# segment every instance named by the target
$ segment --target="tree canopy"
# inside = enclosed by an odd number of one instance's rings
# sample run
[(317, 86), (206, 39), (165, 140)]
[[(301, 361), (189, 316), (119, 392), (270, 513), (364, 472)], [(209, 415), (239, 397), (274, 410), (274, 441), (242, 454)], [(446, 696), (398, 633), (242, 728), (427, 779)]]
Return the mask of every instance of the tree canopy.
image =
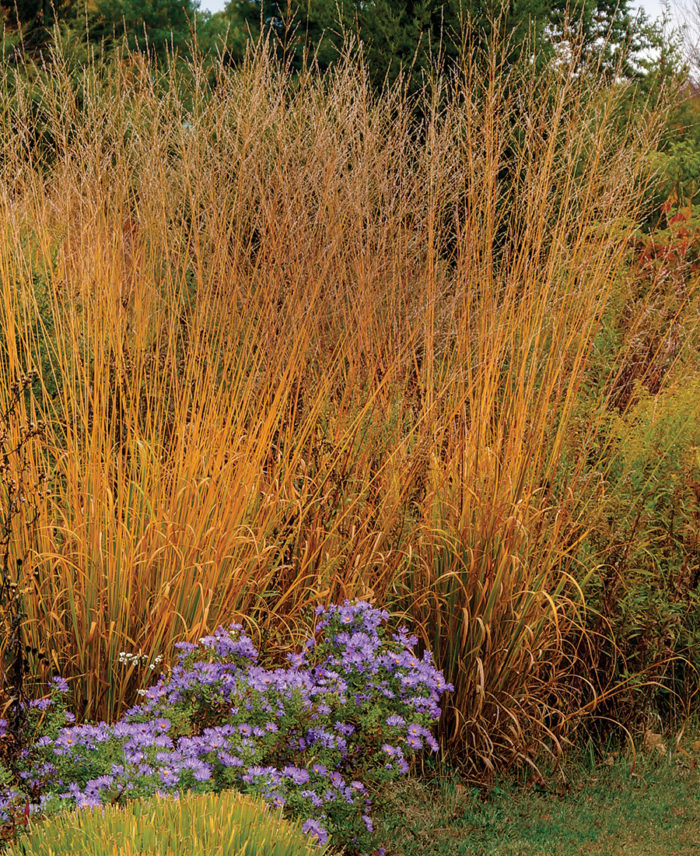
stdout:
[(159, 54), (168, 49), (186, 50), (192, 35), (195, 16), (199, 8), (199, 0), (96, 0), (88, 17), (90, 41), (104, 41), (108, 43), (125, 35), (130, 48), (142, 51), (152, 50)]
[(209, 13), (199, 13), (199, 0), (0, 0), (0, 11), (6, 34), (28, 54), (37, 54), (52, 40), (55, 25), (71, 28), (79, 34), (84, 33), (92, 44), (108, 49), (117, 42), (126, 41), (130, 48), (160, 56), (173, 49), (185, 54), (192, 38), (197, 16), (205, 23), (211, 18)]
[(0, 0), (0, 14), (4, 29), (14, 35), (28, 53), (34, 53), (50, 40), (52, 29), (55, 23), (74, 14), (75, 0)]
[(515, 56), (525, 44), (546, 55), (556, 37), (566, 32), (582, 41), (584, 57), (613, 64), (625, 48), (631, 57), (648, 46), (646, 17), (636, 16), (628, 0), (496, 0), (230, 0), (224, 14), (233, 25), (244, 24), (255, 38), (265, 32), (274, 38), (285, 55), (298, 65), (305, 55), (314, 57), (322, 69), (330, 65), (338, 55), (348, 35), (354, 36), (362, 45), (369, 72), (376, 84), (396, 77), (400, 68), (410, 69), (414, 79), (431, 67), (443, 66), (465, 46), (488, 47), (495, 28), (509, 38)]
[[(629, 0), (229, 0), (224, 13), (213, 14), (199, 10), (199, 0), (0, 0), (0, 10), (6, 32), (29, 53), (37, 53), (48, 43), (56, 23), (72, 27), (76, 34), (86, 33), (89, 42), (104, 50), (125, 40), (130, 48), (160, 56), (174, 50), (181, 56), (187, 56), (195, 32), (201, 48), (224, 44), (232, 61), (242, 60), (247, 40), (268, 36), (294, 68), (302, 65), (305, 57), (314, 59), (322, 70), (335, 62), (350, 36), (361, 47), (366, 66), (375, 85), (394, 80), (403, 68), (415, 86), (430, 69), (444, 68), (466, 47), (488, 47), (495, 28), (509, 37), (514, 57), (526, 45), (545, 59), (565, 31), (582, 41), (586, 62), (602, 60), (613, 66), (624, 49), (632, 59), (649, 44), (647, 20), (635, 17)], [(632, 74), (634, 66), (628, 62), (625, 71)]]

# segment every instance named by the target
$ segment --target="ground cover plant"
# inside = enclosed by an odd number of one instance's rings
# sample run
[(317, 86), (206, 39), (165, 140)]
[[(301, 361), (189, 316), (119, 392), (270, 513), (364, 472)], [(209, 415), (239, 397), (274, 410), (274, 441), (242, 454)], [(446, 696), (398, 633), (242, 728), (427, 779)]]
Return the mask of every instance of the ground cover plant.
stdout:
[[(87, 808), (150, 795), (178, 795), (180, 791), (217, 792), (232, 788), (261, 796), (265, 802), (303, 820), (301, 829), (325, 845), (328, 840), (352, 853), (376, 851), (380, 847), (373, 830), (372, 797), (378, 786), (408, 772), (408, 760), (426, 746), (435, 753), (439, 748), (431, 729), (439, 717), (439, 697), (450, 688), (426, 651), (421, 658), (412, 650), (417, 641), (404, 627), (393, 633), (386, 626), (388, 614), (362, 602), (318, 610), (316, 629), (301, 651), (290, 655), (291, 667), (268, 670), (258, 665), (258, 652), (238, 624), (201, 638), (198, 645), (182, 642), (179, 663), (143, 694), (144, 700), (115, 723), (74, 725), (59, 697), (68, 689), (63, 678), (54, 679), (52, 694), (30, 704), (36, 729), (15, 765), (16, 779), (8, 784), (9, 770), (0, 767), (7, 788), (0, 795), (0, 820), (15, 826), (18, 818), (26, 820), (72, 807)], [(0, 719), (0, 737), (8, 722)]]
[(386, 839), (393, 842), (393, 852), (409, 856), (419, 856), (428, 851), (439, 856), (552, 856), (692, 856), (700, 845), (700, 832), (697, 821), (700, 811), (700, 745), (695, 728), (694, 737), (684, 733), (654, 744), (640, 740), (637, 753), (617, 742), (583, 741), (569, 752), (557, 770), (544, 759), (541, 772), (523, 768), (516, 775), (498, 776), (487, 790), (468, 785), (453, 769), (433, 769), (427, 777), (412, 777), (395, 784), (386, 795), (376, 823)]
[[(669, 548), (668, 589), (684, 606), (659, 609), (684, 627), (649, 648), (651, 660), (689, 655), (697, 579), (692, 529), (698, 407), (686, 390), (696, 373), (696, 278), (672, 286), (664, 275), (640, 290), (631, 260), (653, 170), (651, 154), (664, 114), (641, 109), (622, 122), (628, 85), (568, 62), (511, 64), (496, 43), (487, 55), (467, 55), (458, 70), (410, 98), (400, 83), (377, 94), (351, 58), (324, 75), (291, 73), (260, 45), (240, 67), (152, 66), (140, 55), (71, 67), (58, 50), (47, 65), (3, 66), (0, 90), (0, 405), (16, 380), (33, 368), (39, 375), (36, 404), (23, 403), (25, 422), (43, 420), (47, 429), (29, 467), (50, 473), (52, 487), (26, 568), (22, 631), (39, 692), (56, 672), (69, 683), (78, 720), (115, 722), (126, 714), (157, 665), (175, 665), (175, 642), (195, 642), (217, 626), (240, 622), (256, 646), (282, 659), (307, 637), (314, 605), (361, 597), (406, 618), (454, 689), (446, 698), (439, 737), (471, 774), (557, 746), (581, 718), (649, 678), (649, 662), (631, 647), (628, 670), (617, 668), (608, 611), (620, 602), (635, 629), (652, 570), (641, 565), (651, 541)], [(657, 481), (657, 464), (686, 504), (680, 529), (662, 501), (637, 508)], [(684, 713), (696, 687), (690, 669), (670, 694)], [(651, 316), (657, 325), (645, 351), (638, 336)], [(650, 440), (631, 448), (636, 427)], [(656, 684), (673, 679), (655, 670)]]

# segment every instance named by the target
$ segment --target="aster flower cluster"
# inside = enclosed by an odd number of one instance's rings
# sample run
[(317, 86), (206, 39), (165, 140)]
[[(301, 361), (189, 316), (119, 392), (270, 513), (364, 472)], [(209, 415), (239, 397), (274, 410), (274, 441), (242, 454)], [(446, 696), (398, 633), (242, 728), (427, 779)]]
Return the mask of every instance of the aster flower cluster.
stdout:
[[(321, 843), (330, 840), (354, 853), (377, 851), (371, 814), (372, 796), (378, 785), (408, 772), (410, 759), (425, 748), (435, 751), (439, 748), (430, 728), (440, 715), (439, 699), (450, 688), (426, 651), (421, 658), (414, 653), (416, 641), (404, 627), (393, 633), (388, 626), (389, 615), (364, 602), (339, 606), (318, 607), (316, 629), (300, 653), (289, 655), (289, 668), (263, 669), (251, 639), (235, 624), (199, 639), (199, 644), (179, 643), (179, 660), (119, 722), (76, 725), (51, 717), (51, 724), (24, 755), (19, 784), (0, 793), (0, 821), (9, 819), (14, 807), (29, 804), (30, 812), (50, 813), (69, 807), (94, 806), (154, 793), (175, 795), (184, 790), (207, 792), (231, 788), (262, 795), (268, 804), (303, 820), (303, 829)], [(48, 704), (59, 710), (56, 698), (66, 686), (55, 684)]]

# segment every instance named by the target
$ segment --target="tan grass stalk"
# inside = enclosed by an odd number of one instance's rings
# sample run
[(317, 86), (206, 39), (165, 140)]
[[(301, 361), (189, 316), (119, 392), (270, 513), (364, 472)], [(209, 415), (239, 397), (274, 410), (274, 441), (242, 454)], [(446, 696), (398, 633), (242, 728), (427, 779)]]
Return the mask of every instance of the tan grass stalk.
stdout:
[[(533, 734), (546, 742), (589, 691), (571, 678), (576, 658), (569, 633), (580, 626), (583, 602), (572, 554), (588, 528), (581, 495), (592, 490), (589, 448), (571, 448), (572, 418), (610, 291), (620, 276), (641, 192), (641, 170), (655, 125), (650, 115), (623, 131), (613, 121), (623, 87), (602, 87), (562, 66), (541, 77), (468, 58), (460, 76), (437, 83), (425, 99), (422, 124), (399, 86), (376, 96), (352, 62), (324, 76), (290, 77), (261, 46), (240, 69), (219, 68), (210, 86), (201, 67), (160, 78), (133, 56), (109, 68), (89, 67), (77, 86), (59, 60), (50, 76), (35, 73), (33, 101), (26, 81), (5, 79), (2, 96), (0, 277), (3, 342), (0, 389), (24, 367), (42, 368), (55, 491), (35, 561), (41, 572), (30, 605), (29, 637), (49, 641), (85, 715), (112, 717), (130, 703), (143, 676), (117, 665), (121, 649), (171, 656), (173, 641), (237, 619), (280, 647), (305, 630), (315, 602), (364, 595), (410, 615), (456, 688), (449, 702), (448, 736), (477, 765), (528, 754)], [(598, 413), (589, 426), (589, 446), (602, 427)]]

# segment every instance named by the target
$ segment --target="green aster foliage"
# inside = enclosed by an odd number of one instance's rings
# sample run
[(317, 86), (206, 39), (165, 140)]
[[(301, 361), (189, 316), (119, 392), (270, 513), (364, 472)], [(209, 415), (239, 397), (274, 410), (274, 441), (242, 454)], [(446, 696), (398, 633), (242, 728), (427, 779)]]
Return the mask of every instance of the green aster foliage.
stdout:
[(270, 812), (261, 800), (243, 796), (233, 790), (216, 795), (184, 793), (176, 799), (161, 796), (130, 802), (127, 806), (111, 805), (96, 809), (64, 813), (45, 822), (32, 824), (27, 835), (7, 851), (6, 856), (131, 856), (147, 853), (151, 856), (172, 856), (186, 853), (190, 856), (296, 856), (318, 856), (324, 852), (311, 843), (298, 824), (292, 824)]

